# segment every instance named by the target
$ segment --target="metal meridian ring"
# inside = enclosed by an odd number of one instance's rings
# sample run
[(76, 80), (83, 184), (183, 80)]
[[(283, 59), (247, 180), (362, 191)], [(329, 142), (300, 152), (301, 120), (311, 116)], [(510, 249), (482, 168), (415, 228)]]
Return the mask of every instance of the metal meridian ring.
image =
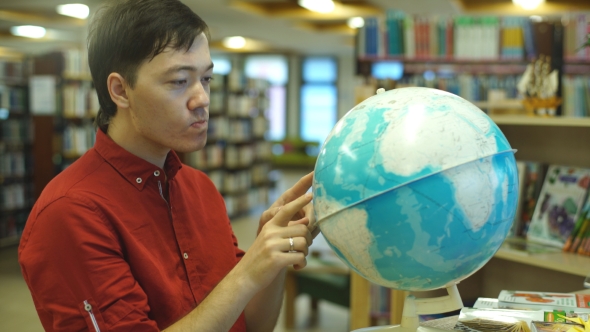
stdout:
[(294, 252), (294, 241), (292, 237), (289, 238), (290, 248), (290, 252)]

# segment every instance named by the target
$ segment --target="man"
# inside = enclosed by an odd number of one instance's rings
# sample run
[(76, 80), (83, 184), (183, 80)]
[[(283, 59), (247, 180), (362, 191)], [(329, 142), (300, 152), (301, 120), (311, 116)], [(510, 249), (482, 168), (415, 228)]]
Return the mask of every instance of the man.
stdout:
[(208, 47), (207, 26), (196, 14), (178, 0), (128, 0), (115, 2), (95, 16), (89, 33), (89, 64), (101, 106), (97, 119), (98, 130), (95, 146), (48, 185), (32, 210), (19, 246), (19, 261), (42, 323), (46, 331), (247, 331), (273, 331), (280, 308), (285, 270), (288, 266), (303, 267), (312, 237), (308, 229), (311, 195), (305, 193), (311, 185), (312, 174), (305, 176), (262, 215), (257, 237), (246, 254), (239, 249), (225, 210), (223, 199), (203, 173), (182, 165), (174, 151), (187, 152), (202, 149), (206, 142), (210, 82), (213, 68)]

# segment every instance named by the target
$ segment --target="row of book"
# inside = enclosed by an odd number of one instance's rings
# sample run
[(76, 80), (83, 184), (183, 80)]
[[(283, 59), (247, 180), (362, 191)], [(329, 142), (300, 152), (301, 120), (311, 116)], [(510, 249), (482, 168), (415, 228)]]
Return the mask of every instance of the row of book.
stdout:
[(30, 194), (27, 190), (27, 185), (22, 183), (17, 183), (13, 184), (3, 185), (0, 189), (0, 209), (5, 210), (9, 210), (20, 209), (24, 208), (28, 206), (27, 195)]
[(4, 151), (0, 150), (0, 177), (21, 177), (25, 176), (27, 172), (27, 168), (25, 155), (24, 151)]
[(574, 117), (585, 117), (590, 116), (590, 78), (585, 76), (571, 76), (567, 75), (563, 77), (562, 82), (563, 86), (562, 91), (563, 102), (562, 115)]
[(25, 111), (27, 103), (27, 97), (26, 88), (18, 86), (12, 86), (0, 85), (0, 108), (6, 109), (10, 111), (16, 113), (21, 113)]
[(495, 59), (510, 59), (517, 60), (537, 58), (539, 54), (553, 54), (556, 45), (563, 45), (566, 59), (590, 60), (590, 52), (578, 49), (586, 40), (590, 24), (590, 15), (568, 15), (565, 20), (547, 21), (534, 21), (526, 17), (469, 16), (451, 17), (434, 16), (430, 17), (407, 15), (398, 11), (389, 11), (382, 17), (366, 18), (364, 27), (358, 30), (357, 51), (359, 57), (403, 57), (409, 59), (447, 58), (488, 60)]
[(502, 290), (497, 298), (479, 298), (472, 307), (465, 307), (460, 311), (454, 330), (479, 332), (492, 331), (512, 331), (516, 332), (537, 331), (560, 331), (565, 332), (586, 331), (586, 325), (590, 311), (590, 295), (585, 294)]
[(73, 158), (81, 156), (87, 151), (94, 146), (96, 136), (96, 132), (93, 124), (77, 125), (69, 124), (64, 127), (62, 138), (62, 152), (64, 156)]
[(209, 119), (208, 138), (211, 141), (224, 141), (228, 143), (241, 143), (250, 141), (254, 139), (259, 139), (263, 138), (268, 129), (269, 124), (267, 118), (260, 116), (254, 118), (244, 119), (229, 118), (224, 116), (220, 117), (213, 117)]
[(264, 110), (268, 109), (269, 104), (269, 100), (263, 95), (261, 96), (257, 90), (249, 90), (253, 93), (235, 94), (230, 94), (227, 99), (227, 112), (224, 114), (228, 116), (245, 117), (253, 117), (259, 114), (260, 110)]
[(90, 82), (86, 82), (82, 83), (68, 84), (63, 87), (62, 96), (63, 94), (62, 113), (65, 118), (92, 118), (96, 116), (100, 107), (95, 89), (91, 87)]
[(80, 49), (72, 48), (61, 51), (64, 61), (63, 76), (90, 76), (90, 70), (88, 64), (88, 59), (87, 52), (85, 48)]
[(224, 195), (224, 198), (228, 216), (233, 217), (237, 216), (241, 214), (245, 213), (258, 206), (263, 206), (268, 203), (269, 195), (269, 187), (258, 187), (250, 189), (246, 192), (235, 195)]
[(414, 86), (434, 88), (450, 92), (470, 101), (487, 101), (491, 90), (497, 95), (500, 90), (505, 99), (513, 99), (518, 98), (517, 84), (521, 77), (520, 75), (509, 75), (505, 76), (464, 74), (456, 75), (437, 75), (431, 72), (431, 75), (412, 75), (401, 78), (397, 83), (396, 87)]
[(0, 141), (7, 143), (16, 143), (31, 142), (33, 137), (32, 125), (30, 121), (25, 119), (9, 119), (0, 121)]
[[(397, 82), (396, 87), (416, 86), (434, 88), (450, 92), (473, 102), (494, 100), (511, 99), (521, 99), (522, 97), (517, 89), (517, 85), (523, 75), (503, 75), (505, 76), (463, 74), (457, 75), (441, 74), (431, 73), (424, 75), (409, 75), (402, 78)], [(563, 78), (562, 99), (563, 101), (561, 115), (571, 117), (585, 117), (590, 116), (590, 79), (586, 76), (581, 76), (565, 75)]]
[(209, 145), (198, 151), (190, 152), (185, 155), (185, 162), (190, 166), (202, 170), (209, 170), (222, 167), (230, 169), (242, 168), (251, 166), (255, 161), (269, 161), (271, 153), (271, 143), (266, 141), (257, 141), (249, 144), (241, 145), (227, 145), (221, 142)]
[(268, 183), (268, 176), (270, 168), (270, 165), (260, 164), (252, 167), (246, 170), (234, 172), (231, 172), (223, 170), (217, 170), (209, 172), (208, 175), (217, 188), (224, 196), (240, 194), (253, 188), (262, 187)]
[[(10, 82), (15, 79), (20, 81), (25, 75), (25, 64), (21, 61), (11, 61), (7, 59), (0, 59), (0, 81), (6, 81)], [(21, 83), (23, 82), (18, 82)]]

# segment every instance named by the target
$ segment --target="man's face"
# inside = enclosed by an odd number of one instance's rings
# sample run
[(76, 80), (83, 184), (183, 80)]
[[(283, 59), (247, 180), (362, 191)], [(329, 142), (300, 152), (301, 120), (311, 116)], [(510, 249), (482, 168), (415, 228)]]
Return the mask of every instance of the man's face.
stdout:
[(212, 75), (212, 63), (207, 40), (205, 34), (199, 34), (188, 51), (182, 50), (167, 49), (149, 61), (144, 62), (138, 69), (136, 83), (134, 89), (127, 89), (132, 127), (130, 130), (135, 130), (144, 151), (155, 154), (167, 153), (171, 149), (180, 152), (196, 151), (204, 147), (207, 137), (208, 119), (209, 115), (210, 89), (209, 85)]

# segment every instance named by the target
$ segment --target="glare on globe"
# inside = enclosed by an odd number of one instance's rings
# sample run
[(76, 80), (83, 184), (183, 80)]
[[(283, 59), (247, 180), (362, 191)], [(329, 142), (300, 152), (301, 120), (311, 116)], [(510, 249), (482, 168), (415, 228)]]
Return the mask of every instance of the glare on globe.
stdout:
[(452, 286), (477, 271), (491, 259), (506, 237), (513, 221), (518, 198), (518, 181), (514, 152), (502, 132), (487, 115), (471, 103), (453, 94), (434, 89), (413, 87), (392, 90), (374, 95), (353, 108), (335, 126), (323, 145), (315, 166), (313, 189), (316, 220), (329, 245), (343, 261), (362, 276), (374, 283), (399, 290), (423, 291)]

